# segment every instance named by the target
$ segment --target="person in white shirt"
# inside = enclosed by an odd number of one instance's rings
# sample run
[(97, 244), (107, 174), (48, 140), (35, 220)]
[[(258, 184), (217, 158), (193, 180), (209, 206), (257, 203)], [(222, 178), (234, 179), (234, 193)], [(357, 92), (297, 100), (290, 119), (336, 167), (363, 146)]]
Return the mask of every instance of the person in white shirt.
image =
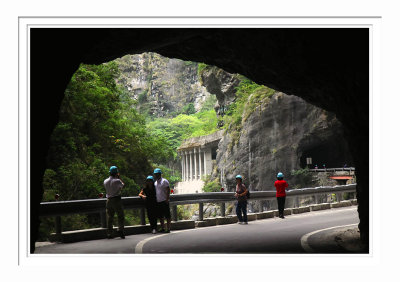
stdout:
[[(170, 191), (169, 184), (168, 180), (161, 177), (162, 171), (157, 167), (154, 171), (155, 180), (154, 184), (156, 188), (156, 195), (158, 214), (160, 221), (161, 228), (160, 232), (164, 232), (169, 233), (171, 225), (171, 216), (169, 204)], [(165, 230), (164, 217), (167, 221), (167, 227)]]
[(124, 230), (124, 212), (121, 197), (121, 189), (123, 188), (124, 184), (120, 178), (120, 175), (117, 166), (111, 166), (109, 170), (110, 177), (104, 180), (104, 185), (106, 192), (107, 201), (106, 203), (107, 225), (107, 238), (110, 239), (114, 238), (113, 231), (113, 220), (115, 212), (117, 213), (118, 221), (118, 235), (123, 239), (125, 239)]

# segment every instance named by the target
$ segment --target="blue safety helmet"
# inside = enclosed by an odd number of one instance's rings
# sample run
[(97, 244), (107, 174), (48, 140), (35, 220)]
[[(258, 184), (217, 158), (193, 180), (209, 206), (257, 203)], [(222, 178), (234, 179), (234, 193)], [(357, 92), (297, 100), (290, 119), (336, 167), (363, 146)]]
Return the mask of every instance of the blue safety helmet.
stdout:
[(148, 176), (146, 180), (152, 180), (154, 183), (154, 179), (153, 176)]
[(242, 181), (242, 176), (240, 175), (236, 175), (235, 179), (236, 178), (237, 179), (241, 179)]
[(117, 167), (115, 166), (111, 166), (109, 170), (109, 173), (113, 175), (117, 174), (119, 172)]
[(280, 172), (277, 174), (277, 178), (283, 178), (284, 176), (282, 172)]
[(162, 174), (162, 173), (161, 169), (157, 168), (154, 170), (154, 174), (159, 174), (157, 173), (161, 174)]

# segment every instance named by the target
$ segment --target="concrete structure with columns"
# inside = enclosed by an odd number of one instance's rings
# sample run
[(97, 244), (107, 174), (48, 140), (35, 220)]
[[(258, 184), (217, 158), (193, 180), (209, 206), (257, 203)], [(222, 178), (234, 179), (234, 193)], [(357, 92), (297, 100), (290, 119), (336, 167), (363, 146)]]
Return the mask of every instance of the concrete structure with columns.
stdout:
[(180, 147), (178, 149), (178, 155), (181, 159), (182, 182), (177, 183), (173, 192), (177, 194), (192, 193), (201, 193), (205, 182), (202, 180), (206, 175), (210, 175), (212, 171), (212, 160), (216, 158), (216, 151), (218, 147), (218, 144), (222, 137), (223, 131), (221, 130), (209, 135), (191, 138), (184, 140)]

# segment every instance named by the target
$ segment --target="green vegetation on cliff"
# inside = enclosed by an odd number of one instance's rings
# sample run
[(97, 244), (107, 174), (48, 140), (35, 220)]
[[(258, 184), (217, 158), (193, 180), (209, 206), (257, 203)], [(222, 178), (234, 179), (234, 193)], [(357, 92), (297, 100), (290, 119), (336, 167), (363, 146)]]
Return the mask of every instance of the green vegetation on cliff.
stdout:
[(217, 116), (214, 109), (209, 106), (215, 104), (215, 97), (213, 96), (203, 104), (203, 108), (197, 113), (188, 115), (189, 114), (181, 114), (173, 118), (157, 118), (147, 124), (147, 128), (151, 135), (157, 140), (163, 140), (164, 149), (168, 152), (167, 155), (171, 160), (171, 156), (176, 157), (176, 150), (180, 145), (184, 139), (211, 134), (218, 130), (217, 125)]
[(225, 126), (224, 127), (230, 131), (235, 130), (240, 130), (242, 122), (246, 121), (249, 116), (253, 113), (257, 106), (268, 101), (268, 100), (276, 91), (263, 85), (259, 85), (252, 81), (244, 77), (243, 76), (241, 81), (236, 89), (236, 98), (235, 102), (230, 105), (223, 118)]
[(236, 99), (229, 107), (222, 118), (223, 128), (227, 130), (231, 134), (232, 140), (232, 146), (236, 144), (239, 140), (243, 122), (245, 122), (254, 111), (259, 106), (268, 102), (270, 98), (276, 91), (263, 85), (259, 85), (243, 76), (242, 77), (241, 81), (236, 89)]

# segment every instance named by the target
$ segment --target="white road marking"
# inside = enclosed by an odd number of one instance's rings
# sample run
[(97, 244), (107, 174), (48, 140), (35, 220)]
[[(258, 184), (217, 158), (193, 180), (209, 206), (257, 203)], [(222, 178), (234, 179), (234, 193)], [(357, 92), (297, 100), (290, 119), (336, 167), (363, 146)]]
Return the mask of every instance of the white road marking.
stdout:
[(151, 240), (164, 236), (169, 234), (170, 233), (166, 233), (164, 234), (163, 234), (147, 238), (141, 241), (136, 245), (135, 249), (135, 253), (142, 253), (144, 244)]
[(306, 234), (301, 237), (301, 245), (302, 247), (306, 252), (313, 253), (315, 252), (310, 246), (308, 243), (308, 238), (313, 235), (317, 233), (332, 229), (351, 226), (358, 225), (358, 223), (354, 224), (352, 224), (340, 226), (336, 226), (328, 228), (317, 230)]
[[(143, 246), (148, 242), (154, 239), (162, 237), (166, 235), (168, 235), (185, 232), (196, 230), (198, 230), (197, 228), (193, 228), (191, 229), (179, 230), (171, 232), (172, 233), (167, 233), (151, 237), (145, 239), (139, 242), (135, 247), (135, 253), (143, 253)], [(221, 227), (225, 225), (216, 225), (214, 226), (202, 227), (201, 229), (205, 228), (214, 227)]]

